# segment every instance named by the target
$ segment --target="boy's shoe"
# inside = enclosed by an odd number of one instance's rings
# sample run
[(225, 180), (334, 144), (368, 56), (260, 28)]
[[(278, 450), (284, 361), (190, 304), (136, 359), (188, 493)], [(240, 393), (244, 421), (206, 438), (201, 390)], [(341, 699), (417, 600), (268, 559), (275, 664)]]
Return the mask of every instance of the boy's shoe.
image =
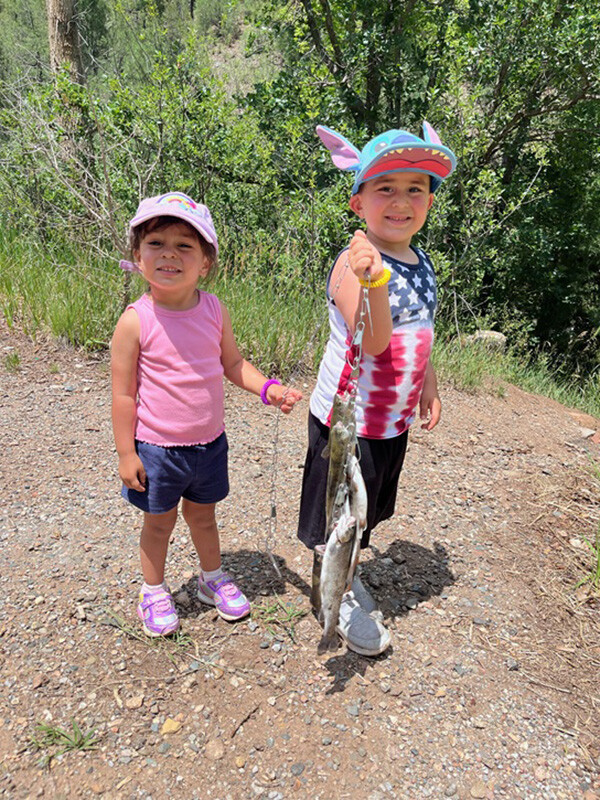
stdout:
[(353, 579), (351, 588), (354, 595), (363, 610), (374, 619), (381, 623), (382, 623), (384, 618), (383, 614), (379, 609), (376, 602), (366, 588), (357, 573)]
[(390, 646), (391, 637), (389, 632), (381, 622), (371, 616), (361, 607), (352, 590), (344, 594), (340, 608), (339, 621), (336, 629), (350, 650), (365, 656), (377, 656)]
[(214, 606), (221, 617), (229, 621), (236, 621), (250, 614), (250, 605), (247, 599), (227, 574), (224, 573), (214, 581), (203, 581), (201, 576), (198, 580), (198, 598), (204, 603)]
[(176, 631), (179, 627), (179, 620), (173, 599), (169, 591), (165, 588), (156, 592), (148, 593), (140, 592), (139, 604), (137, 610), (138, 615), (142, 622), (144, 632), (150, 637), (168, 636)]

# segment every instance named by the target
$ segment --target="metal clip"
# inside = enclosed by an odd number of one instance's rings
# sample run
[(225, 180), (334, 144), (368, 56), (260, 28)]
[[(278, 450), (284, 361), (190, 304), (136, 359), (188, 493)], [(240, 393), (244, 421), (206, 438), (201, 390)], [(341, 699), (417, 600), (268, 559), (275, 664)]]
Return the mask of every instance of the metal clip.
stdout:
[(355, 331), (353, 339), (352, 344), (359, 348), (359, 351), (362, 347), (362, 343), (364, 331), (364, 324), (361, 320), (357, 325)]

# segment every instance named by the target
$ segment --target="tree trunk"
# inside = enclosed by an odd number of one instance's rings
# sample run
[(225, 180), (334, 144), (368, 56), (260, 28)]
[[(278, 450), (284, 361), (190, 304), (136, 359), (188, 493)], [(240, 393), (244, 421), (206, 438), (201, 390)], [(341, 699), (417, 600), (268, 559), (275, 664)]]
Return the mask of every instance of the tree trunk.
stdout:
[(84, 83), (84, 73), (81, 55), (75, 5), (77, 0), (46, 0), (47, 9), (50, 57), (50, 64), (52, 71), (56, 73), (66, 64), (73, 79), (80, 83)]

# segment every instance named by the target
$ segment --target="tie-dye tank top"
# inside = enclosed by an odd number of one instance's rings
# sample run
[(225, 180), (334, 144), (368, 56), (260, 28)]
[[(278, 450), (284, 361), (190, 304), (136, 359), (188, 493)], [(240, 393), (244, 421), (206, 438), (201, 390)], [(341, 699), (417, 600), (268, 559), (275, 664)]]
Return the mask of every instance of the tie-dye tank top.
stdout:
[[(393, 325), (391, 340), (386, 350), (374, 357), (363, 352), (360, 368), (356, 401), (357, 434), (365, 438), (384, 439), (401, 435), (414, 420), (414, 410), (419, 400), (433, 343), (433, 325), (437, 302), (436, 279), (430, 260), (422, 250), (412, 247), (418, 258), (418, 264), (409, 264), (382, 254), (383, 263), (393, 273), (387, 286)], [(355, 354), (350, 333), (342, 316), (331, 297), (331, 270), (326, 287), (329, 307), (330, 337), (319, 370), (317, 383), (310, 400), (310, 411), (324, 424), (329, 424), (334, 394), (346, 391)]]

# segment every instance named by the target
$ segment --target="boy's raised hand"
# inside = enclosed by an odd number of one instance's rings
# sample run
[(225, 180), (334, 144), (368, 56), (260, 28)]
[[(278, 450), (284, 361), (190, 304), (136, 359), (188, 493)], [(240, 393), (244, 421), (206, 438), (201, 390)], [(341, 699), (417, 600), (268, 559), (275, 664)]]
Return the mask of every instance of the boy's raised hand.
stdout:
[(380, 253), (369, 240), (363, 230), (356, 230), (349, 245), (348, 260), (350, 267), (358, 279), (369, 279), (374, 282), (383, 276), (384, 270)]

